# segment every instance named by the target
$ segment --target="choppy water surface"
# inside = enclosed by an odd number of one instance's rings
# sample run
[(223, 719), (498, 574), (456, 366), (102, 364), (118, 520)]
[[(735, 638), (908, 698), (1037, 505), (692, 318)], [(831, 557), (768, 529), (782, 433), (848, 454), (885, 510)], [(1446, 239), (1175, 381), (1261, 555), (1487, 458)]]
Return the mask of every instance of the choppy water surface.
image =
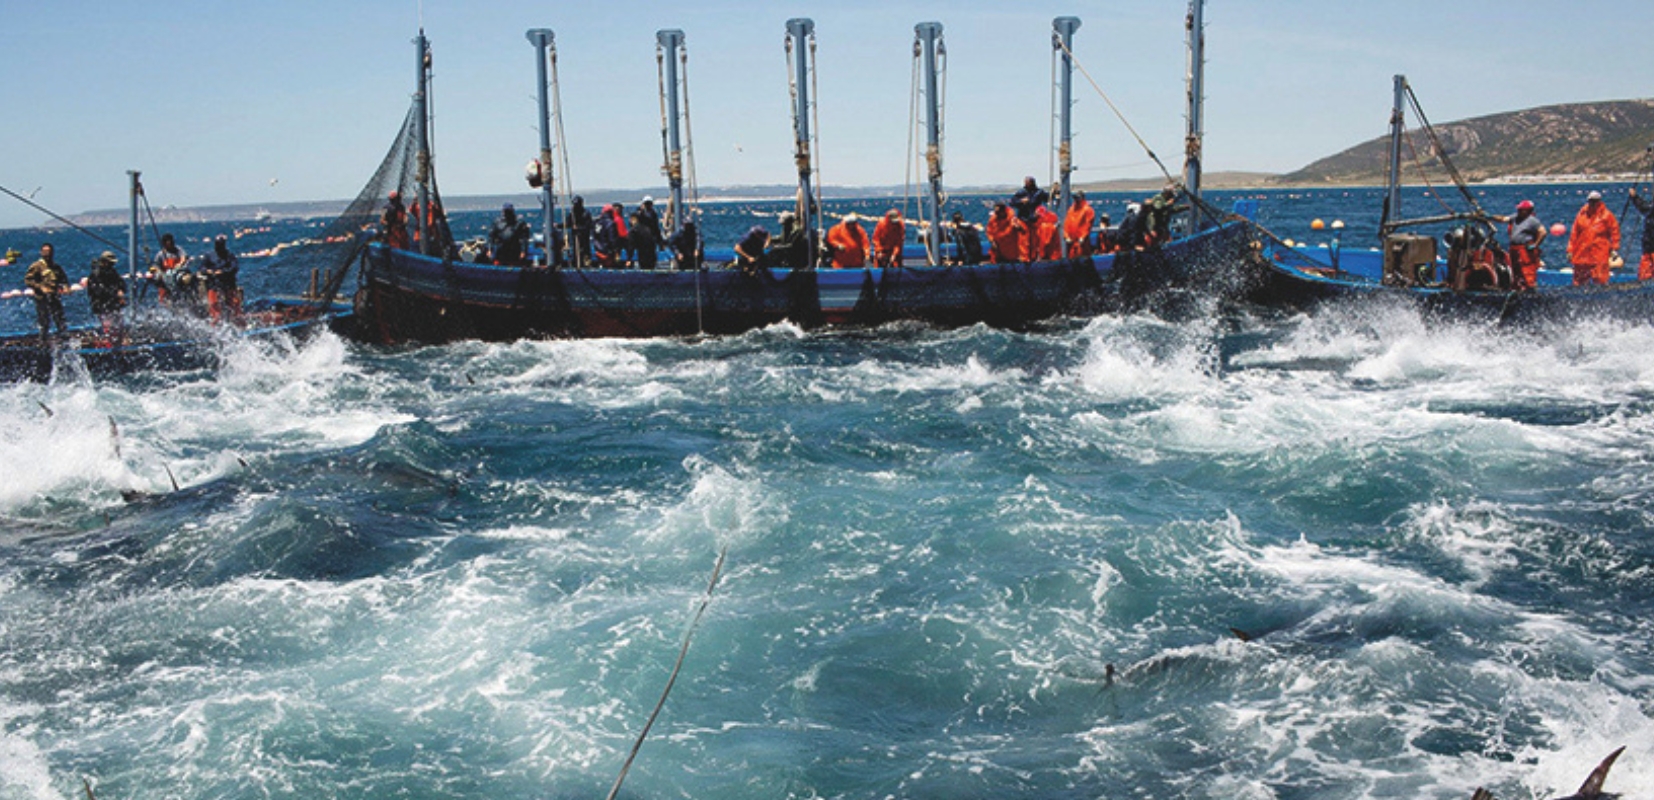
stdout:
[[(659, 696), (721, 548), (729, 562), (673, 691), (626, 782), (622, 797), (959, 797), (1466, 798), (1480, 784), (1509, 799), (1569, 794), (1608, 750), (1629, 744), (1607, 785), (1631, 798), (1654, 796), (1654, 327), (1590, 321), (1528, 332), (1428, 326), (1406, 311), (1334, 308), (1313, 318), (1234, 314), (1171, 322), (1134, 315), (1058, 321), (1034, 333), (899, 326), (864, 332), (805, 332), (786, 326), (706, 341), (553, 341), (388, 350), (323, 337), (301, 348), (234, 352), (224, 370), (93, 384), (70, 378), (0, 390), (0, 798), (71, 798), (89, 778), (100, 797), (602, 797)], [(1272, 195), (1283, 236), (1328, 204)], [(750, 209), (723, 210), (733, 231)]]

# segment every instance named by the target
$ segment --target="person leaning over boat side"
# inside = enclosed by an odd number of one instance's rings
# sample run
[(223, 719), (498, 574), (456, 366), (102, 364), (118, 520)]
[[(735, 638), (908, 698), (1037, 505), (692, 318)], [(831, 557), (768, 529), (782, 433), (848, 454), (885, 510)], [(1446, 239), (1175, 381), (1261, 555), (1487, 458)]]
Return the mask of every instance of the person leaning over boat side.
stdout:
[(1157, 247), (1170, 239), (1170, 222), (1174, 215), (1188, 210), (1188, 206), (1175, 205), (1176, 188), (1168, 185), (1158, 194), (1145, 201), (1140, 208), (1140, 218), (1139, 223), (1144, 234), (1143, 242), (1145, 247)]
[(1654, 201), (1643, 199), (1633, 186), (1629, 191), (1629, 198), (1636, 210), (1643, 215), (1641, 250), (1638, 273), (1639, 279), (1644, 281), (1654, 279)]
[(761, 226), (753, 226), (741, 241), (737, 243), (734, 249), (736, 258), (733, 266), (747, 276), (756, 276), (766, 265), (765, 250), (770, 238), (769, 232)]
[(1515, 216), (1508, 221), (1507, 230), (1511, 267), (1518, 284), (1517, 289), (1531, 289), (1537, 287), (1537, 272), (1541, 264), (1541, 245), (1546, 235), (1545, 227), (1534, 213), (1535, 206), (1531, 200), (1522, 200), (1517, 204)]
[(677, 234), (672, 237), (669, 244), (679, 270), (695, 270), (700, 269), (704, 260), (704, 250), (695, 220), (691, 219), (685, 221)]
[(1024, 242), (1028, 235), (1028, 229), (1010, 210), (1005, 203), (996, 203), (988, 221), (986, 232), (989, 243), (989, 260), (994, 263), (1015, 263), (1024, 259), (1025, 246)]
[(528, 266), (528, 247), (532, 237), (532, 232), (527, 222), (517, 216), (513, 203), (504, 203), (500, 217), (492, 225), (489, 235), (489, 246), (494, 264), (504, 266)]
[(1091, 233), (1095, 218), (1095, 211), (1089, 204), (1083, 191), (1075, 191), (1072, 196), (1073, 202), (1066, 215), (1063, 225), (1063, 255), (1067, 258), (1077, 258), (1090, 255), (1094, 250), (1091, 239)]
[(37, 321), (43, 345), (49, 340), (50, 325), (55, 325), (59, 335), (66, 335), (66, 324), (61, 295), (68, 291), (69, 284), (65, 271), (54, 259), (54, 245), (48, 243), (41, 246), (41, 257), (27, 269), (24, 280), (25, 286), (32, 292), (37, 314)]
[(590, 212), (585, 206), (583, 197), (577, 195), (572, 198), (571, 207), (564, 223), (568, 229), (568, 238), (572, 248), (572, 262), (576, 269), (584, 269), (592, 263), (592, 243), (595, 227), (593, 218)]
[(1570, 235), (1568, 247), (1569, 257), (1573, 268), (1575, 285), (1594, 283), (1606, 285), (1609, 281), (1610, 262), (1618, 255), (1620, 236), (1618, 221), (1602, 200), (1601, 192), (1592, 190), (1588, 195), (1586, 203), (1577, 214)]
[(1048, 208), (1042, 207), (1036, 211), (1036, 226), (1033, 230), (1033, 235), (1029, 238), (1030, 244), (1027, 261), (1050, 261), (1060, 258), (1059, 223), (1057, 215)]
[(207, 309), (212, 322), (220, 322), (225, 318), (227, 310), (229, 319), (238, 320), (241, 315), (241, 294), (238, 286), (239, 258), (229, 250), (226, 236), (220, 235), (215, 238), (213, 251), (201, 259), (200, 271), (207, 291)]
[(870, 256), (871, 246), (867, 232), (860, 223), (858, 215), (851, 213), (844, 216), (840, 222), (828, 231), (827, 238), (827, 249), (834, 268), (843, 269), (859, 269), (865, 266)]
[(125, 339), (121, 310), (127, 305), (125, 281), (117, 269), (118, 258), (114, 252), (104, 251), (92, 264), (86, 286), (87, 294), (92, 313), (100, 320), (105, 337), (113, 343), (119, 343)]
[(410, 248), (410, 241), (407, 225), (409, 218), (408, 212), (404, 206), (398, 191), (391, 191), (388, 196), (387, 206), (382, 213), (381, 219), (384, 241), (389, 248), (406, 250)]
[(955, 263), (965, 265), (981, 264), (985, 256), (981, 235), (981, 228), (965, 221), (962, 213), (957, 211), (952, 213), (952, 234), (955, 245)]
[(890, 208), (875, 226), (872, 239), (873, 258), (875, 266), (881, 268), (894, 267), (898, 268), (902, 266), (903, 246), (905, 242), (905, 225), (899, 210)]
[(798, 224), (796, 213), (788, 211), (782, 214), (780, 219), (781, 231), (780, 236), (771, 241), (768, 254), (769, 262), (772, 266), (792, 270), (800, 270), (809, 268), (809, 244), (808, 237)]

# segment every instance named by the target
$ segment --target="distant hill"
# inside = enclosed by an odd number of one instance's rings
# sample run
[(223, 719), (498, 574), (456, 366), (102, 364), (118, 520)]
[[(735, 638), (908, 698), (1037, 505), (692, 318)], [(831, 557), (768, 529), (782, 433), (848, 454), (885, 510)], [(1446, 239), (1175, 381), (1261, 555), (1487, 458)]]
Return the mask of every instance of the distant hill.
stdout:
[[(1654, 98), (1620, 101), (1556, 105), (1479, 117), (1435, 126), (1452, 161), (1467, 181), (1582, 178), (1633, 175), (1648, 168), (1648, 149), (1654, 142)], [(1328, 185), (1379, 184), (1386, 182), (1388, 135), (1384, 135), (1274, 179), (1277, 185)], [(1408, 130), (1413, 150), (1403, 143), (1403, 182), (1418, 183), (1420, 170), (1411, 158), (1414, 151), (1432, 182), (1445, 179), (1446, 174), (1419, 124), (1409, 113)]]

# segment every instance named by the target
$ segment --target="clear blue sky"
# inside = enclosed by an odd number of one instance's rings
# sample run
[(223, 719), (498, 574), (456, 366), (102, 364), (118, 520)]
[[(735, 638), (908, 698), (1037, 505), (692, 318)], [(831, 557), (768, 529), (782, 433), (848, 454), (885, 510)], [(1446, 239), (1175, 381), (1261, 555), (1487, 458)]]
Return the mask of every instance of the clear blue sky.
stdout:
[[(437, 171), (448, 195), (524, 191), (521, 168), (537, 151), (533, 49), (522, 34), (533, 26), (556, 31), (568, 147), (575, 189), (642, 187), (662, 182), (654, 31), (678, 27), (687, 33), (694, 138), (701, 184), (788, 183), (794, 179), (783, 33), (788, 17), (815, 19), (819, 47), (822, 178), (835, 185), (900, 184), (904, 179), (913, 24), (940, 20), (950, 56), (945, 165), (950, 186), (1017, 182), (1023, 174), (1047, 175), (1052, 17), (1079, 16), (1076, 55), (1170, 167), (1182, 157), (1185, 2), (1087, 2), (1032, 0), (607, 2), (426, 0), (422, 13), (434, 49)], [(416, 0), (174, 0), (163, 3), (0, 0), (0, 27), (6, 42), (0, 76), (0, 183), (64, 214), (125, 205), (125, 170), (142, 169), (152, 204), (185, 206), (347, 198), (356, 194), (383, 156), (407, 109), (414, 77), (412, 45), (422, 8)], [(1207, 170), (1286, 171), (1385, 132), (1393, 73), (1407, 74), (1435, 122), (1547, 104), (1654, 96), (1648, 64), (1654, 5), (1645, 0), (1481, 3), (1309, 0), (1211, 0), (1208, 7)], [(1083, 180), (1152, 176), (1157, 172), (1083, 78), (1077, 90), (1075, 163)], [(41, 214), (0, 196), (0, 228), (37, 224)]]

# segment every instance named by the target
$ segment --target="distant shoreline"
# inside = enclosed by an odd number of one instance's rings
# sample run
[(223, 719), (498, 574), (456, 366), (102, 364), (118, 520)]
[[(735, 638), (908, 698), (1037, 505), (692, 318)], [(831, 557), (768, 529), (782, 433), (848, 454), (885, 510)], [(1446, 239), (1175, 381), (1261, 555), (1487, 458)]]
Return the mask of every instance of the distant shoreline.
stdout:
[[(340, 215), (351, 201), (338, 200), (259, 204), (241, 204), (155, 209), (155, 221), (160, 224), (203, 223), (252, 220), (267, 213), (271, 219), (292, 220), (323, 219)], [(1208, 191), (1248, 191), (1382, 189), (1382, 182), (1278, 182), (1278, 176), (1264, 173), (1220, 172), (1203, 175), (1202, 188)], [(1640, 180), (1636, 174), (1610, 175), (1513, 175), (1475, 182), (1469, 186), (1604, 185), (1630, 184)], [(793, 196), (789, 186), (720, 187), (704, 190), (699, 202), (706, 204), (781, 202)], [(444, 198), (450, 211), (455, 213), (498, 209), (506, 201), (523, 206), (537, 206), (538, 195), (525, 194), (469, 195)], [(1076, 183), (1075, 189), (1094, 194), (1142, 192), (1151, 193), (1166, 185), (1160, 177)], [(827, 187), (827, 199), (845, 201), (899, 198), (905, 195), (901, 187)], [(582, 193), (593, 203), (623, 202), (630, 204), (645, 196), (664, 196), (668, 192), (662, 187), (632, 189), (599, 189)], [(125, 209), (102, 209), (66, 216), (78, 226), (118, 226), (127, 224), (130, 212)], [(1011, 186), (967, 186), (950, 190), (955, 197), (1009, 195), (1017, 187)], [(54, 220), (16, 230), (54, 230), (65, 227)], [(1404, 182), (1406, 188), (1427, 188), (1423, 182)]]

